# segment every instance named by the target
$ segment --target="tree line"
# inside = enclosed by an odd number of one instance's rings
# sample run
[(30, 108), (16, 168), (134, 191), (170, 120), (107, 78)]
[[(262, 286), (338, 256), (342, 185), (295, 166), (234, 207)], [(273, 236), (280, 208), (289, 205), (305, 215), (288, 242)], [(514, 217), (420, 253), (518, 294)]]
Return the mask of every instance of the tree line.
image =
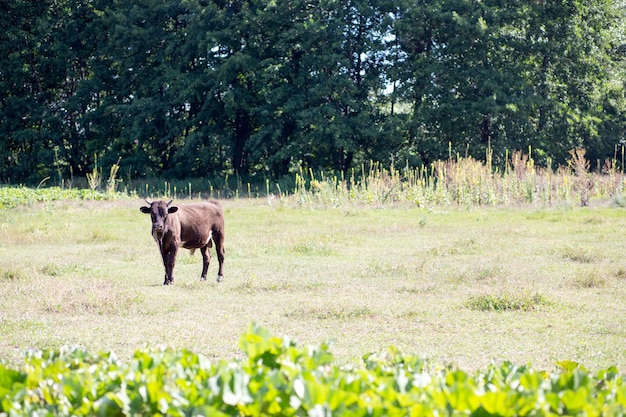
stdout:
[(118, 164), (129, 178), (154, 177), (189, 178), (235, 173), (250, 178), (278, 178), (299, 169), (344, 171), (368, 161), (417, 166), (458, 154), (482, 158), (489, 152), (495, 164), (502, 163), (507, 151), (529, 150), (538, 164), (564, 163), (571, 148), (584, 147), (591, 161), (611, 158), (626, 141), (625, 6), (623, 0), (526, 0), (515, 2), (496, 0), (383, 1), (379, 0), (0, 0), (0, 183), (36, 183), (49, 176), (84, 176), (95, 168)]

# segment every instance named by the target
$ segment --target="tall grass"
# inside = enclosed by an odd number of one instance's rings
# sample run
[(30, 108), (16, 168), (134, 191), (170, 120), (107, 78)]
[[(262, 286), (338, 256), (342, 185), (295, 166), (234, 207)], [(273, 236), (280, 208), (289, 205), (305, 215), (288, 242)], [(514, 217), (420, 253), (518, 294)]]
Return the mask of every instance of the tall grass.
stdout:
[[(237, 175), (180, 180), (146, 179), (121, 179), (117, 177), (119, 165), (112, 166), (104, 191), (100, 185), (104, 180), (101, 168), (96, 167), (86, 178), (86, 187), (92, 192), (82, 198), (109, 197), (122, 195), (158, 197), (179, 199), (214, 198), (220, 199), (263, 198), (270, 204), (281, 204), (295, 206), (336, 207), (362, 205), (377, 207), (400, 205), (423, 207), (455, 205), (460, 206), (537, 205), (545, 207), (556, 206), (587, 206), (595, 200), (609, 201), (616, 206), (626, 206), (624, 159), (625, 147), (621, 147), (621, 152), (603, 163), (597, 162), (593, 171), (584, 149), (573, 149), (566, 165), (553, 168), (550, 159), (545, 167), (537, 166), (531, 156), (532, 150), (527, 153), (516, 151), (506, 154), (503, 166), (493, 167), (491, 149), (487, 150), (485, 161), (458, 155), (420, 167), (402, 166), (386, 167), (377, 162), (371, 161), (344, 173), (330, 173), (301, 168), (298, 172), (277, 180), (258, 178), (250, 181)], [(0, 199), (0, 206), (13, 206), (15, 202), (10, 202)], [(29, 200), (39, 200), (37, 196), (30, 196)]]
[(267, 179), (250, 183), (236, 175), (210, 179), (194, 179), (176, 182), (156, 180), (132, 183), (129, 189), (138, 195), (161, 196), (176, 198), (267, 198), (268, 203), (299, 206), (334, 207), (365, 205), (379, 207), (393, 205), (405, 205), (422, 207), (456, 205), (460, 206), (531, 205), (550, 206), (586, 206), (595, 200), (609, 200), (618, 205), (624, 205), (626, 179), (623, 168), (623, 161), (618, 161), (618, 155), (590, 171), (591, 163), (586, 158), (584, 149), (572, 150), (566, 165), (553, 168), (550, 159), (545, 167), (536, 166), (530, 148), (528, 153), (517, 151), (507, 153), (502, 167), (493, 167), (491, 150), (487, 151), (485, 162), (469, 157), (455, 156), (419, 167), (401, 166), (386, 167), (377, 162), (371, 161), (345, 173), (331, 173), (302, 168), (291, 176), (276, 181)]
[(599, 172), (590, 172), (584, 149), (573, 150), (567, 166), (560, 166), (555, 170), (550, 167), (537, 167), (532, 158), (520, 151), (507, 155), (504, 169), (493, 168), (489, 152), (485, 163), (470, 157), (458, 157), (444, 161), (438, 161), (420, 168), (404, 167), (387, 169), (374, 162), (362, 165), (359, 170), (352, 169), (348, 176), (315, 174), (312, 170), (295, 173), (295, 188), (291, 195), (280, 195), (302, 205), (340, 206), (346, 204), (363, 203), (379, 206), (408, 203), (421, 207), (443, 205), (479, 205), (539, 204), (543, 206), (566, 205), (586, 206), (594, 199), (618, 199), (623, 195), (626, 181), (623, 169), (618, 170), (616, 160), (607, 160)]

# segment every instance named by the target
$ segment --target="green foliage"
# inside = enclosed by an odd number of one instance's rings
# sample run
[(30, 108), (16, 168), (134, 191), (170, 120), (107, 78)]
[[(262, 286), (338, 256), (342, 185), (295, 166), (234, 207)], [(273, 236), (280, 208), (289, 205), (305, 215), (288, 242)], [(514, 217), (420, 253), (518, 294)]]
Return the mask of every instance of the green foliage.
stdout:
[(533, 294), (528, 294), (516, 295), (512, 294), (492, 295), (491, 294), (475, 296), (471, 297), (467, 304), (470, 309), (481, 311), (493, 311), (497, 312), (506, 311), (530, 311), (551, 304), (550, 300), (541, 294), (537, 293)]
[(0, 365), (0, 415), (24, 416), (28, 415), (85, 416), (163, 415), (174, 416), (200, 415), (233, 416), (273, 415), (282, 416), (311, 415), (407, 416), (428, 415), (490, 415), (509, 416), (532, 415), (623, 415), (626, 411), (626, 387), (623, 376), (613, 367), (594, 374), (574, 362), (562, 361), (553, 372), (537, 371), (528, 366), (516, 366), (507, 362), (470, 374), (458, 369), (443, 368), (420, 358), (403, 354), (393, 347), (380, 354), (365, 355), (359, 365), (338, 367), (326, 345), (299, 348), (288, 338), (275, 337), (262, 327), (251, 325), (239, 342), (246, 359), (215, 362), (186, 350), (159, 350), (137, 351), (127, 363), (111, 353), (92, 354), (77, 348), (29, 352), (22, 367), (15, 369)]
[(41, 202), (46, 202), (68, 200), (116, 200), (128, 198), (127, 193), (115, 192), (102, 192), (90, 189), (63, 189), (59, 187), (41, 188), (34, 189), (26, 187), (0, 187), (0, 208), (10, 208), (22, 205), (33, 204)]
[[(541, 164), (545, 164), (548, 156), (559, 163), (564, 163), (567, 150), (577, 146), (588, 146), (593, 143), (592, 160), (610, 158), (612, 147), (618, 143), (601, 136), (614, 126), (622, 124), (614, 114), (615, 104), (620, 100), (594, 101), (600, 97), (613, 97), (614, 80), (624, 77), (614, 45), (623, 43), (616, 34), (624, 27), (619, 23), (620, 3), (600, 1), (587, 2), (573, 1), (558, 3), (479, 3), (460, 0), (431, 3), (400, 2), (395, 33), (398, 43), (398, 61), (394, 63), (394, 74), (399, 70), (397, 95), (410, 104), (408, 124), (411, 128), (410, 139), (422, 159), (431, 160), (443, 158), (448, 149), (445, 144), (452, 143), (452, 151), (481, 158), (487, 145), (494, 148), (496, 161), (500, 163), (506, 149), (522, 149), (533, 145)], [(614, 21), (621, 29), (615, 31), (600, 29), (601, 22)]]

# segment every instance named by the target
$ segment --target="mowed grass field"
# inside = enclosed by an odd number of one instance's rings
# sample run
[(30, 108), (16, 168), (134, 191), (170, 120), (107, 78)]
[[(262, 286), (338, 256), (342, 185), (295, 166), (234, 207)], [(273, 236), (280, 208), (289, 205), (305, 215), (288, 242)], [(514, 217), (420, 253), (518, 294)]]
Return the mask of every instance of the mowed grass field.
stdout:
[(260, 200), (223, 200), (226, 220), (226, 277), (223, 283), (216, 284), (217, 262), (214, 252), (207, 282), (200, 282), (201, 256), (180, 250), (173, 286), (163, 286), (163, 269), (157, 248), (150, 234), (150, 218), (139, 211), (143, 201), (102, 202), (68, 201), (0, 210), (0, 359), (19, 364), (23, 350), (78, 345), (93, 351), (113, 351), (124, 359), (140, 348), (164, 346), (189, 349), (213, 358), (239, 358), (238, 338), (252, 321), (265, 326), (276, 336), (289, 335), (301, 345), (328, 343), (339, 363), (353, 363), (366, 353), (384, 350), (389, 346), (469, 371), (506, 360), (550, 370), (558, 360), (574, 360), (593, 370), (615, 365), (626, 370), (626, 209), (603, 206), (588, 208), (493, 208), (383, 209), (361, 208), (319, 210), (285, 207)]

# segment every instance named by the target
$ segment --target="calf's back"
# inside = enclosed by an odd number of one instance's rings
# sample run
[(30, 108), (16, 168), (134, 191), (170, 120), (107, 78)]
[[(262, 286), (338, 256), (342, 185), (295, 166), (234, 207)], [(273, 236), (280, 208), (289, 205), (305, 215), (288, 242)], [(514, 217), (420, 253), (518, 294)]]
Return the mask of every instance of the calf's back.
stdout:
[(175, 214), (180, 225), (180, 240), (184, 247), (189, 249), (194, 248), (199, 248), (208, 244), (211, 238), (217, 235), (223, 236), (224, 232), (224, 219), (223, 210), (220, 204), (214, 201), (183, 205), (178, 206), (178, 210)]

